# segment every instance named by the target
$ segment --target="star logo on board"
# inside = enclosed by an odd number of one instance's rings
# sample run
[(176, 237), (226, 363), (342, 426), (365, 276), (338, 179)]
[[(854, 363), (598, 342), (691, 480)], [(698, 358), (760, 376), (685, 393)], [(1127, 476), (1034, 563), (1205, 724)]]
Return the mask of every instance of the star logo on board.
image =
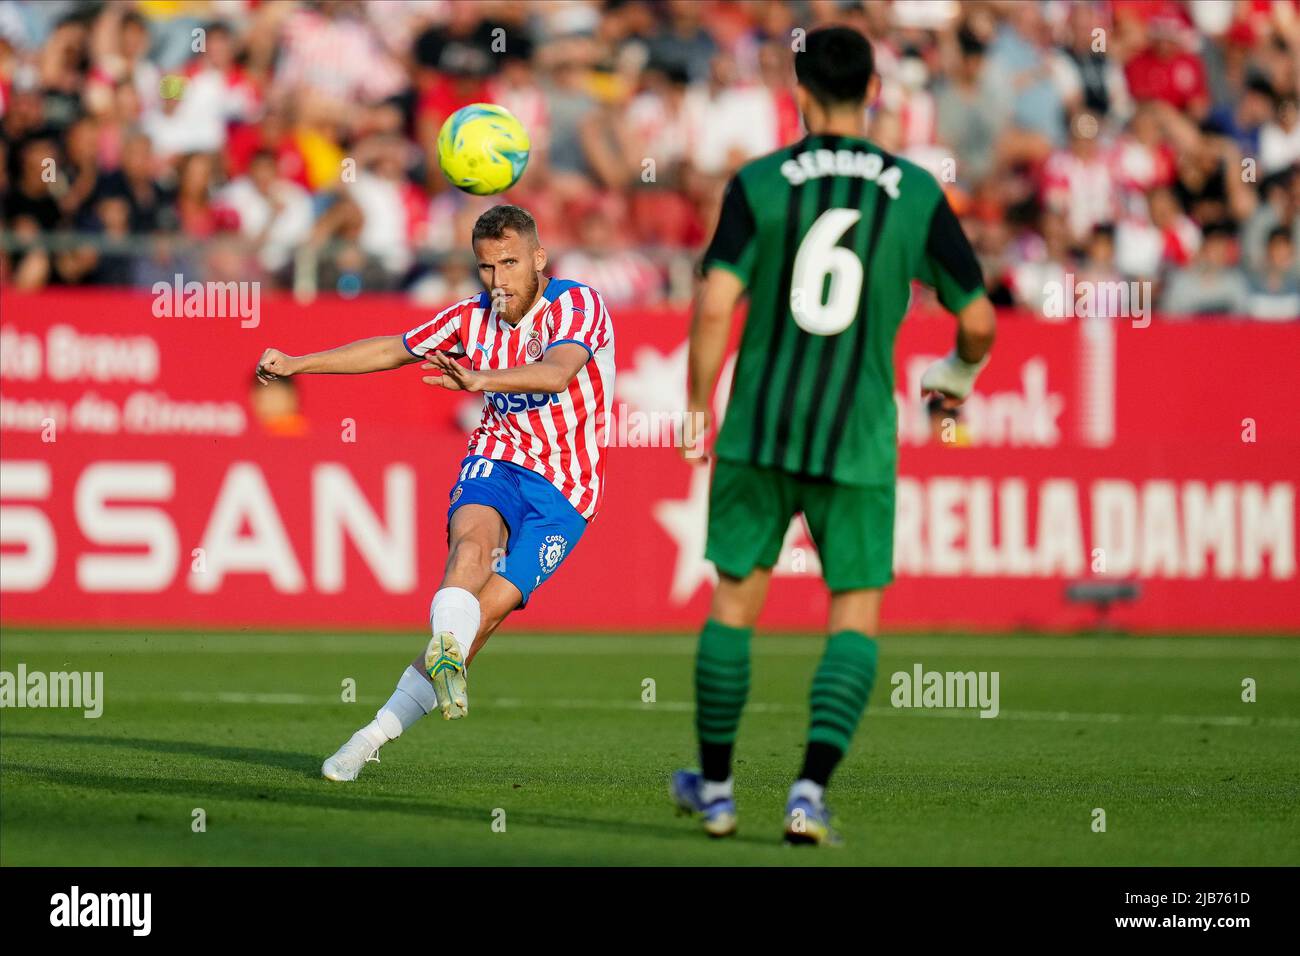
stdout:
[[(716, 584), (717, 576), (713, 565), (704, 558), (706, 540), (710, 467), (682, 464), (691, 473), (685, 498), (659, 500), (652, 505), (652, 516), (674, 542), (677, 550), (669, 596), (672, 602), (679, 605), (690, 601), (702, 584)], [(666, 354), (651, 346), (636, 349), (631, 367), (620, 370), (616, 385), (616, 397), (631, 410), (639, 412), (679, 413), (684, 409), (688, 346), (685, 341)], [(778, 576), (820, 573), (820, 565), (809, 541), (802, 517), (795, 517), (788, 529), (780, 558), (773, 574)], [(725, 362), (715, 394), (715, 422), (720, 426), (735, 367), (735, 356), (731, 354)]]

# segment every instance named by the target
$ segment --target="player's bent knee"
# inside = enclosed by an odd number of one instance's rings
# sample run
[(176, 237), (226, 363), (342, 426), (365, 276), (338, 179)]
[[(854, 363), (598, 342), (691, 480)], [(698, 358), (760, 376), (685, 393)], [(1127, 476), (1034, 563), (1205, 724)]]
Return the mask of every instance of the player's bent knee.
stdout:
[(452, 543), (448, 558), (448, 570), (487, 572), (490, 568), (492, 557), (492, 550), (484, 541), (471, 537), (464, 537)]

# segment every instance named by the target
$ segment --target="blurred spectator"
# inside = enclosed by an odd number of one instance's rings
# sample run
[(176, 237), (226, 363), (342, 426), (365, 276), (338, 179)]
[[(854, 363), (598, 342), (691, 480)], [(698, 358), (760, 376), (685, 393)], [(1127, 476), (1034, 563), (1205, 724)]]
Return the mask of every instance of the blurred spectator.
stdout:
[(1169, 279), (1161, 299), (1160, 309), (1172, 316), (1223, 315), (1243, 314), (1247, 308), (1249, 293), (1247, 282), (1241, 272), (1232, 268), (1233, 239), (1229, 227), (1216, 225), (1206, 229), (1201, 247), (1193, 263), (1173, 273)]
[(93, 198), (99, 181), (97, 139), (98, 125), (92, 117), (81, 117), (70, 126), (65, 135), (66, 154), (61, 171), (63, 175), (58, 181), (60, 215), (76, 224), (83, 210)]
[(741, 83), (734, 58), (730, 54), (720, 53), (711, 60), (708, 83), (692, 85), (687, 92), (684, 103), (691, 164), (701, 173), (712, 176), (728, 175), (749, 160), (777, 148), (777, 117), (769, 97), (762, 87)]
[(553, 274), (565, 278), (577, 278), (597, 289), (610, 305), (649, 305), (659, 303), (663, 293), (663, 281), (659, 271), (646, 257), (637, 251), (626, 247), (626, 237), (618, 236), (615, 224), (618, 215), (608, 199), (593, 201), (580, 215), (580, 246), (562, 254), (554, 265)]
[(1153, 104), (1143, 104), (1135, 112), (1127, 130), (1119, 139), (1111, 155), (1111, 168), (1116, 185), (1122, 193), (1127, 194), (1126, 201), (1132, 206), (1133, 194), (1144, 194), (1154, 188), (1168, 186), (1174, 181), (1175, 151), (1163, 135), (1159, 111)]
[(1125, 66), (1125, 74), (1130, 92), (1137, 101), (1158, 100), (1199, 120), (1209, 111), (1209, 97), (1205, 74), (1202, 62), (1179, 42), (1183, 27), (1175, 18), (1163, 16), (1153, 17), (1149, 24), (1150, 45), (1132, 58)]
[(1063, 146), (1066, 140), (1065, 91), (1071, 88), (1074, 77), (1068, 63), (1051, 45), (1050, 29), (1037, 3), (1013, 4), (989, 48), (989, 60), (998, 77), (997, 84), (1011, 98), (1011, 119), (1013, 124), (1025, 132), (1042, 138), (1049, 147)]
[(12, 263), (15, 287), (22, 289), (39, 288), (46, 282), (50, 271), (50, 258), (44, 250), (34, 245), (41, 233), (54, 231), (61, 222), (61, 213), (51, 188), (53, 177), (46, 175), (54, 163), (56, 145), (53, 139), (32, 138), (22, 143), (16, 151), (18, 156), (18, 173), (5, 195), (4, 218), (7, 226), (16, 238), (32, 244), (18, 252)]
[(953, 74), (939, 82), (936, 94), (936, 121), (938, 137), (960, 158), (956, 171), (959, 183), (970, 184), (984, 179), (990, 172), (996, 159), (998, 138), (1006, 122), (1005, 103), (986, 69), (985, 44), (973, 33), (964, 29), (959, 35), (960, 52), (957, 66)]
[(654, 62), (679, 69), (692, 81), (703, 82), (708, 76), (711, 62), (717, 49), (717, 43), (703, 25), (704, 6), (694, 0), (668, 0), (668, 20), (648, 42), (649, 59)]
[(477, 273), (475, 257), (461, 253), (453, 253), (444, 258), (437, 269), (432, 270), (417, 281), (410, 290), (410, 296), (413, 301), (431, 307), (442, 307), (483, 292), (483, 287)]
[(128, 84), (142, 108), (152, 110), (158, 107), (161, 97), (162, 70), (149, 57), (151, 38), (148, 22), (142, 14), (119, 3), (107, 6), (94, 25), (91, 46), (91, 64), (86, 76), (84, 102), (89, 111), (101, 115), (111, 110), (119, 85)]
[(1116, 230), (1116, 256), (1119, 270), (1129, 277), (1154, 278), (1167, 266), (1180, 267), (1190, 262), (1201, 243), (1201, 232), (1195, 223), (1181, 211), (1171, 190), (1159, 187), (1147, 195), (1144, 208), (1120, 222)]
[(1184, 211), (1201, 227), (1226, 221), (1241, 221), (1253, 211), (1257, 194), (1243, 181), (1240, 154), (1232, 140), (1202, 136), (1189, 148), (1180, 151), (1176, 164), (1174, 191)]
[(130, 228), (133, 233), (146, 234), (158, 231), (174, 231), (179, 225), (174, 205), (174, 197), (159, 185), (153, 173), (154, 161), (150, 140), (144, 134), (136, 133), (128, 136), (121, 149), (121, 160), (119, 169), (106, 175), (99, 181), (98, 196), (124, 198), (128, 204)]
[(1112, 186), (1113, 180), (1109, 158), (1103, 154), (1098, 142), (1101, 130), (1097, 115), (1082, 111), (1072, 120), (1069, 149), (1052, 153), (1045, 165), (1041, 192), (1044, 204), (1054, 211), (1064, 214), (1072, 242), (1081, 243), (1099, 223), (1113, 221), (1117, 212), (1117, 202)]
[(134, 283), (135, 271), (131, 245), (131, 206), (124, 195), (105, 194), (94, 203), (88, 225), (102, 240), (97, 251), (97, 259), (92, 280), (97, 284), (129, 286)]
[(1073, 271), (1068, 225), (1063, 214), (1046, 210), (1041, 216), (1038, 230), (1024, 229), (1017, 240), (1018, 249), (1014, 256), (1016, 263), (1011, 269), (1010, 286), (1017, 303), (1041, 316), (1051, 288), (1065, 289), (1067, 273)]
[(1295, 247), (1290, 231), (1285, 226), (1278, 226), (1269, 234), (1264, 270), (1251, 276), (1247, 311), (1252, 318), (1273, 321), (1300, 321), (1300, 279), (1297, 275)]
[(1261, 172), (1265, 175), (1269, 175), (1300, 161), (1300, 118), (1296, 96), (1287, 96), (1278, 100), (1275, 118), (1264, 125), (1259, 134), (1259, 152)]
[(327, 111), (340, 118), (354, 111), (357, 103), (371, 104), (397, 94), (407, 82), (399, 65), (390, 55), (363, 16), (360, 4), (353, 2), (304, 4), (269, 4), (282, 19), (279, 24), (280, 53), (272, 83), (273, 94), (306, 96), (314, 99)]
[(234, 223), (212, 203), (214, 168), (213, 158), (207, 153), (193, 153), (182, 158), (178, 169), (176, 204), (179, 228), (182, 233), (192, 238), (203, 239), (212, 237), (222, 228), (227, 228)]
[(1078, 91), (1073, 97), (1082, 108), (1101, 116), (1122, 122), (1131, 116), (1134, 108), (1123, 71), (1116, 59), (1103, 48), (1098, 50), (1097, 9), (1093, 4), (1072, 4), (1066, 29), (1069, 38), (1064, 47), (1064, 53), (1074, 67), (1077, 74), (1075, 81)]
[(367, 141), (358, 147), (356, 182), (344, 186), (350, 198), (362, 212), (363, 222), (358, 240), (362, 250), (379, 261), (394, 280), (404, 274), (412, 265), (414, 245), (424, 231), (427, 205), (421, 192), (405, 175), (405, 144), (396, 136), (380, 136)]
[(226, 167), (229, 175), (238, 176), (246, 173), (253, 157), (258, 151), (269, 151), (275, 155), (278, 175), (294, 182), (306, 189), (312, 188), (307, 169), (307, 158), (295, 135), (285, 109), (272, 107), (258, 124), (236, 124), (230, 132), (226, 154)]
[(230, 182), (217, 194), (216, 203), (235, 212), (240, 232), (258, 252), (263, 267), (274, 274), (288, 265), (293, 250), (310, 238), (313, 222), (313, 204), (309, 193), (299, 185), (278, 175), (275, 155), (269, 151), (262, 151), (254, 155), (247, 174)]
[(1254, 214), (1246, 221), (1242, 234), (1243, 258), (1248, 268), (1256, 272), (1264, 270), (1267, 240), (1275, 228), (1291, 226), (1293, 245), (1300, 245), (1300, 164), (1261, 183), (1262, 200)]
[(1231, 138), (1245, 155), (1258, 155), (1260, 151), (1260, 138), (1261, 130), (1274, 114), (1274, 104), (1275, 96), (1271, 86), (1263, 76), (1255, 75), (1249, 79), (1237, 102), (1220, 105), (1211, 113), (1206, 126), (1206, 131)]
[(1077, 271), (1077, 280), (1097, 284), (1121, 281), (1122, 277), (1116, 267), (1115, 250), (1115, 228), (1108, 223), (1096, 225), (1087, 240), (1082, 261)]
[(277, 378), (263, 385), (255, 376), (250, 385), (249, 402), (253, 417), (264, 434), (274, 437), (300, 437), (309, 433), (308, 419), (300, 412), (300, 403), (296, 381), (288, 378)]

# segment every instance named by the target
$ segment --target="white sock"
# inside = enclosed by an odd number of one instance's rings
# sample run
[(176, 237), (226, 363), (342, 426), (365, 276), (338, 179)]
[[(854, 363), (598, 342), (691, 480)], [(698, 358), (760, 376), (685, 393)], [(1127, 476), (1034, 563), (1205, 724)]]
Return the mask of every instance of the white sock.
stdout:
[(791, 788), (789, 795), (789, 801), (801, 798), (808, 800), (818, 807), (822, 806), (825, 788), (808, 779), (799, 779)]
[(715, 781), (703, 780), (701, 791), (701, 798), (704, 803), (708, 804), (718, 799), (731, 798), (733, 794), (733, 777), (729, 777), (724, 781)]
[(443, 587), (435, 593), (430, 610), (430, 624), (433, 635), (450, 630), (460, 649), (464, 660), (468, 661), (470, 649), (479, 629), (481, 621), (481, 611), (477, 597), (466, 589), (455, 587)]
[(393, 694), (385, 705), (377, 712), (375, 720), (361, 729), (361, 733), (376, 747), (400, 736), (402, 732), (437, 707), (437, 698), (434, 689), (427, 679), (412, 666), (408, 666), (402, 675)]

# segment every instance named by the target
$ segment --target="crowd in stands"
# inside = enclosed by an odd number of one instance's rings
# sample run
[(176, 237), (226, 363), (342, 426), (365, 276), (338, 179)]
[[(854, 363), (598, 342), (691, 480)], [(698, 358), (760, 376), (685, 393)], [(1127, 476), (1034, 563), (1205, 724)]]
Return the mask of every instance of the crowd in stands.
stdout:
[(941, 181), (980, 258), (994, 302), (1044, 315), (1044, 289), (1054, 281), (1141, 282), (1166, 318), (1219, 314), (1273, 321), (1300, 318), (1300, 3), (1296, 0), (928, 1), (490, 0), (72, 2), (3, 0), (0, 17), (0, 280), (10, 289), (103, 284), (147, 287), (176, 273), (220, 281), (252, 278), (301, 293), (399, 292), (439, 305), (480, 289), (467, 237), (476, 215), (504, 197), (472, 197), (448, 186), (437, 165), (433, 142), (444, 119), (463, 104), (500, 102), (523, 121), (534, 143), (528, 169), (504, 198), (535, 213), (555, 272), (591, 283), (613, 304), (650, 305), (687, 298), (727, 180), (740, 163), (801, 138), (791, 54), (802, 33), (830, 22), (856, 27), (872, 40), (883, 86), (867, 117), (873, 142), (928, 169)]

